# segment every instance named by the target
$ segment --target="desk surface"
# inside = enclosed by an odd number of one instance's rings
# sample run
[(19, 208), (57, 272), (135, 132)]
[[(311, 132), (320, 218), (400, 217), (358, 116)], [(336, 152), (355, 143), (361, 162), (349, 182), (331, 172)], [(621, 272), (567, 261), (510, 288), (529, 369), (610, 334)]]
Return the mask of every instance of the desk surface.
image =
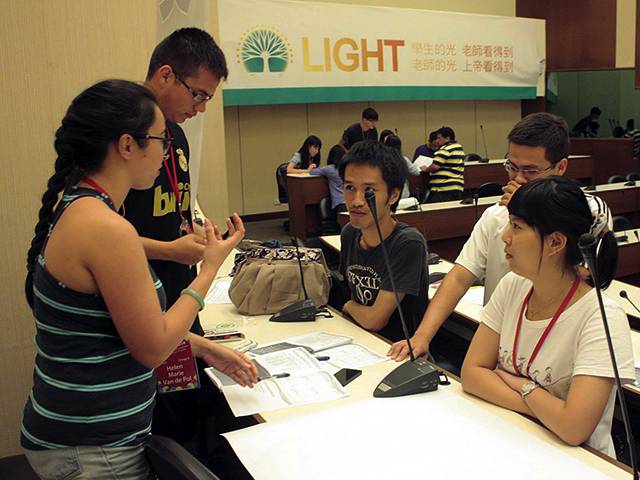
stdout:
[[(317, 331), (324, 331), (351, 336), (355, 342), (364, 345), (381, 354), (386, 354), (389, 344), (354, 324), (344, 319), (337, 312), (332, 319), (319, 319), (315, 322), (281, 324), (268, 322), (268, 316), (247, 317), (239, 315), (233, 305), (207, 305), (200, 315), (204, 326), (209, 327), (226, 320), (238, 321), (247, 337), (261, 343)], [(460, 399), (462, 405), (471, 405), (491, 413), (535, 439), (551, 446), (571, 458), (582, 466), (586, 465), (611, 478), (629, 478), (629, 474), (609, 461), (582, 448), (567, 446), (545, 428), (516, 413), (485, 402), (462, 392), (460, 384), (454, 380), (450, 386), (440, 388)], [(332, 408), (341, 409), (362, 400), (371, 398), (374, 388), (383, 377), (397, 366), (396, 362), (386, 361), (363, 369), (363, 374), (346, 387), (350, 396), (344, 399), (284, 409), (266, 413), (262, 417), (269, 423), (294, 419), (304, 422), (305, 415), (317, 412), (325, 412)], [(250, 471), (255, 478), (274, 478), (271, 470), (257, 470), (249, 464)], [(374, 457), (368, 458), (360, 456), (352, 460), (366, 464), (375, 462)], [(459, 450), (448, 448), (457, 461), (464, 460), (464, 455), (459, 455)], [(220, 273), (230, 270), (231, 260), (227, 260)], [(302, 472), (292, 472), (290, 478), (302, 478)], [(381, 446), (388, 442), (396, 442), (395, 438), (381, 440)], [(464, 422), (465, 412), (461, 410), (459, 420)], [(240, 433), (252, 435), (251, 427)], [(327, 438), (327, 451), (331, 449), (331, 439)], [(386, 410), (384, 406), (379, 415), (384, 416)], [(438, 457), (442, 460), (443, 454), (438, 452)], [(415, 401), (420, 401), (419, 396), (414, 396)], [(237, 452), (242, 460), (243, 456), (242, 452)], [(258, 435), (260, 430), (253, 430)], [(501, 434), (496, 430), (496, 437)], [(324, 455), (325, 451), (317, 454)], [(309, 436), (314, 432), (307, 432)]]

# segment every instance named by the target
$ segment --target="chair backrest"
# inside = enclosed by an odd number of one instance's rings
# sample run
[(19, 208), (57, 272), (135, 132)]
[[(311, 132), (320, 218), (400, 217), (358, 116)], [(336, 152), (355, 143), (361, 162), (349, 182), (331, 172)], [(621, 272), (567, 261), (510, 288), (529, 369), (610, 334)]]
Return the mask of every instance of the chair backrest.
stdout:
[(611, 184), (612, 183), (619, 183), (627, 181), (626, 177), (621, 175), (614, 175), (610, 177), (609, 178), (607, 182), (607, 183)]
[(632, 172), (628, 174), (626, 178), (627, 181), (635, 181), (640, 180), (640, 173), (634, 172)]
[(502, 187), (501, 185), (495, 182), (488, 182), (481, 185), (478, 189), (477, 194), (479, 198), (495, 196), (503, 194)]
[(167, 437), (155, 435), (150, 435), (145, 441), (145, 454), (153, 471), (159, 480), (219, 480), (219, 477), (215, 475), (178, 443)]
[(278, 198), (281, 203), (288, 203), (288, 197), (286, 179), (287, 172), (287, 167), (288, 163), (281, 163), (276, 169), (276, 179), (278, 190)]
[(331, 205), (331, 200), (328, 196), (321, 199), (319, 203), (319, 207), (321, 220), (321, 235), (332, 235), (340, 233), (341, 229), (337, 221), (337, 216)]
[(630, 222), (625, 216), (617, 215), (612, 217), (613, 225), (613, 231), (616, 232), (631, 230), (632, 227)]
[(335, 221), (337, 217), (331, 206), (331, 200), (329, 196), (322, 198), (319, 203), (320, 215), (322, 221), (329, 220), (333, 220)]
[(479, 161), (483, 160), (482, 159), (482, 158), (479, 154), (475, 153), (468, 153), (470, 154), (466, 154), (464, 158), (464, 162)]

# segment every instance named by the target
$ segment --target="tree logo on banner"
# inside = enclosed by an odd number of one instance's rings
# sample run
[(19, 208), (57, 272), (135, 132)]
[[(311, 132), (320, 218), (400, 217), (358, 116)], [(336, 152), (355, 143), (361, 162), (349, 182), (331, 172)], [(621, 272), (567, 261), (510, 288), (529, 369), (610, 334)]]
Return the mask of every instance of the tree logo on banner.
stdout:
[(284, 72), (289, 64), (292, 60), (292, 49), (287, 39), (282, 34), (272, 27), (264, 27), (260, 26), (247, 31), (241, 38), (238, 49), (238, 62), (242, 62), (246, 70), (250, 73)]

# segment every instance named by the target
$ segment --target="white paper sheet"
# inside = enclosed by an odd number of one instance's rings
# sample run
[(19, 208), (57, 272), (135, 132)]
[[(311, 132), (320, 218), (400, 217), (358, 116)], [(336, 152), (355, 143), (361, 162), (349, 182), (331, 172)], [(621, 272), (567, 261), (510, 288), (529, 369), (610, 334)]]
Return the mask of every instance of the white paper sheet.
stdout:
[(480, 286), (474, 286), (469, 288), (462, 298), (465, 300), (473, 303), (482, 307), (484, 303), (484, 287)]
[(380, 355), (361, 345), (355, 344), (351, 344), (337, 347), (321, 352), (329, 356), (329, 360), (321, 362), (322, 368), (333, 374), (343, 368), (358, 369), (388, 360), (388, 357)]
[(554, 445), (482, 407), (475, 401), (442, 388), (435, 392), (391, 399), (368, 399), (315, 413), (296, 416), (286, 420), (270, 422), (224, 434), (243, 463), (255, 479), (283, 480), (345, 478), (381, 479), (386, 478), (415, 478), (416, 472), (428, 479), (517, 478), (521, 480), (576, 479), (587, 480), (608, 478), (602, 473)]
[(321, 369), (319, 362), (302, 347), (265, 354), (255, 359), (271, 375), (287, 373), (291, 376), (284, 378), (267, 377), (259, 381), (253, 389), (241, 387), (225, 375), (210, 368), (205, 369), (207, 374), (223, 393), (229, 404), (235, 416), (249, 415), (278, 409), (295, 405), (300, 405), (336, 399), (349, 395), (332, 374)]
[(314, 352), (318, 352), (330, 348), (351, 343), (353, 339), (347, 336), (337, 335), (324, 332), (315, 332), (308, 334), (290, 338), (283, 340), (285, 342), (310, 348)]
[(414, 160), (413, 164), (419, 168), (423, 166), (427, 167), (431, 166), (433, 162), (433, 158), (426, 156), (420, 155)]
[(214, 282), (208, 292), (205, 298), (205, 304), (231, 304), (232, 302), (228, 294), (229, 288), (233, 279), (230, 277), (228, 278), (220, 279)]

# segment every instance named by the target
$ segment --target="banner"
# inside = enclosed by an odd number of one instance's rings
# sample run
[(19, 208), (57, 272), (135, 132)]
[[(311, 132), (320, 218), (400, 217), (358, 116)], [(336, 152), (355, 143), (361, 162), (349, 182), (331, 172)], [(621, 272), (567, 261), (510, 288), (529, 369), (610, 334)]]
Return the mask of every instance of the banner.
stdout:
[(218, 0), (220, 41), (229, 65), (229, 79), (224, 85), (224, 106), (245, 105), (382, 100), (471, 99), (514, 99), (535, 98), (537, 86), (544, 83), (544, 20), (398, 8), (277, 0)]

